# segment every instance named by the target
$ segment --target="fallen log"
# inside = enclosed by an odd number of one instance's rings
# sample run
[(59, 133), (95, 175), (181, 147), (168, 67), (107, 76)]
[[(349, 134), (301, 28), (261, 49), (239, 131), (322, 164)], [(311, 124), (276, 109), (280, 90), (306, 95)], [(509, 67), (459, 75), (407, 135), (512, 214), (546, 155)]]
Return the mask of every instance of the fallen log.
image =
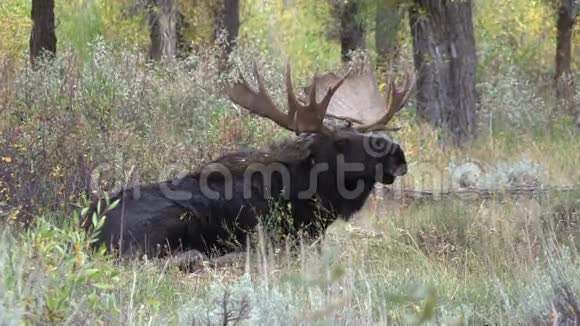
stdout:
[(376, 199), (395, 200), (427, 200), (431, 201), (456, 199), (463, 200), (472, 200), (495, 199), (510, 197), (516, 197), (525, 196), (531, 198), (537, 198), (554, 194), (580, 192), (580, 186), (562, 186), (558, 187), (521, 187), (499, 188), (465, 188), (438, 190), (394, 189), (385, 188), (383, 192), (375, 195)]

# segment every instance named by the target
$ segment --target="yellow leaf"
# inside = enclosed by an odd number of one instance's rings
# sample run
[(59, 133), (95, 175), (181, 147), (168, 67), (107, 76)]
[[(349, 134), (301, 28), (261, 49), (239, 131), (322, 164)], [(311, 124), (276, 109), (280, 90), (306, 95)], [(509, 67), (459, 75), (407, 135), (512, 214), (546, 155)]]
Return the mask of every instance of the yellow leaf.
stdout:
[(7, 162), (5, 163), (10, 163), (12, 162), (12, 158), (10, 157), (2, 157), (2, 161)]
[(9, 217), (9, 220), (14, 221), (17, 219), (20, 213), (20, 209), (17, 209), (12, 212), (11, 213)]

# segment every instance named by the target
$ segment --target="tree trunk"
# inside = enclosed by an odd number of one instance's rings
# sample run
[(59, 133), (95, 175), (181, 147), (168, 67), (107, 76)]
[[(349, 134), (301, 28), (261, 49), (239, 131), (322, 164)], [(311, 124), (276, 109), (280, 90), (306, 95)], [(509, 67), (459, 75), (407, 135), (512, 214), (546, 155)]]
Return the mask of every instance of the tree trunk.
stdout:
[(172, 59), (176, 57), (177, 43), (177, 11), (172, 0), (150, 0), (149, 7), (149, 21), (151, 45), (150, 48), (150, 58), (154, 60), (160, 60), (164, 58), (168, 59)]
[(224, 53), (226, 57), (231, 53), (236, 44), (240, 25), (239, 8), (239, 0), (223, 0), (219, 7), (216, 19), (215, 39), (220, 40), (222, 33), (225, 33), (225, 39), (223, 39)]
[(569, 113), (574, 114), (576, 110), (575, 97), (574, 77), (571, 69), (572, 43), (572, 35), (574, 27), (576, 13), (575, 0), (561, 0), (558, 12), (557, 27), (556, 61), (555, 86), (557, 100)]
[(340, 32), (341, 56), (344, 63), (350, 60), (350, 52), (358, 49), (362, 49), (366, 48), (365, 34), (364, 23), (360, 20), (359, 5), (358, 0), (350, 0), (342, 4), (339, 10), (340, 16)]
[(449, 133), (448, 137), (453, 145), (460, 146), (464, 144), (475, 136), (477, 119), (476, 104), (476, 66), (477, 62), (472, 20), (472, 4), (470, 0), (415, 0), (413, 6), (410, 10), (410, 21), (414, 52), (414, 61), (417, 72), (417, 112), (419, 120), (426, 121), (437, 127), (445, 129)]
[(380, 71), (383, 72), (387, 71), (397, 58), (399, 50), (397, 37), (402, 16), (401, 10), (398, 4), (399, 0), (376, 0), (375, 33), (375, 43), (378, 56), (378, 60), (377, 64)]
[(33, 0), (32, 5), (31, 16), (33, 23), (29, 44), (30, 48), (30, 61), (33, 66), (37, 66), (37, 60), (44, 55), (51, 57), (56, 56), (56, 50), (57, 40), (55, 32), (54, 13), (54, 0)]
[(176, 43), (177, 50), (176, 56), (179, 58), (184, 58), (188, 56), (192, 52), (193, 48), (191, 40), (186, 39), (184, 32), (189, 26), (189, 24), (186, 19), (182, 12), (176, 9), (176, 15), (177, 19), (176, 26)]

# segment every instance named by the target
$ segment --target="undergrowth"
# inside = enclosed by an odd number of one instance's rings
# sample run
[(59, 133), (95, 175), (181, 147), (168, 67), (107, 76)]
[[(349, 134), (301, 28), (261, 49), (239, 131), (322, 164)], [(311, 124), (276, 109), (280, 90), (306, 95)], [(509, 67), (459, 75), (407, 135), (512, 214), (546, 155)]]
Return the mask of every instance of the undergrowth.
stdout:
[(28, 230), (19, 232), (4, 222), (0, 242), (0, 321), (4, 324), (81, 323), (87, 320), (109, 324), (273, 324), (277, 325), (290, 324), (489, 324), (572, 323), (578, 315), (577, 304), (580, 291), (578, 251), (578, 211), (580, 204), (576, 193), (537, 199), (521, 198), (505, 202), (463, 201), (415, 204), (395, 209), (391, 204), (363, 212), (353, 223), (340, 222), (333, 226), (319, 249), (304, 242), (291, 252), (268, 240), (269, 234), (257, 237), (245, 262), (224, 268), (203, 267), (192, 274), (182, 272), (169, 265), (146, 260), (118, 262), (102, 253), (88, 250), (93, 237), (80, 230), (75, 219), (64, 220), (56, 215), (39, 217)]

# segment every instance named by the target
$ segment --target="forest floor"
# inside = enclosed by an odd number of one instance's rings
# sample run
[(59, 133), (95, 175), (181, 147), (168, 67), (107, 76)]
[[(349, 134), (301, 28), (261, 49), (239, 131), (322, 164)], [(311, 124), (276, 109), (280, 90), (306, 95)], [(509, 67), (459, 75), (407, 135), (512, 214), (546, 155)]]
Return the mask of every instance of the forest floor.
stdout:
[(290, 249), (260, 238), (245, 259), (224, 267), (201, 267), (190, 274), (169, 265), (140, 260), (116, 264), (113, 260), (88, 254), (83, 248), (87, 240), (75, 225), (57, 227), (42, 218), (30, 231), (14, 233), (5, 228), (0, 237), (0, 319), (4, 325), (19, 321), (35, 324), (54, 323), (81, 324), (89, 320), (99, 324), (271, 324), (416, 324), (427, 322), (438, 324), (504, 324), (553, 323), (555, 319), (571, 323), (576, 318), (580, 289), (579, 236), (580, 192), (536, 197), (431, 201), (402, 203), (371, 200), (351, 223), (338, 222), (333, 225), (319, 248), (308, 244)]

